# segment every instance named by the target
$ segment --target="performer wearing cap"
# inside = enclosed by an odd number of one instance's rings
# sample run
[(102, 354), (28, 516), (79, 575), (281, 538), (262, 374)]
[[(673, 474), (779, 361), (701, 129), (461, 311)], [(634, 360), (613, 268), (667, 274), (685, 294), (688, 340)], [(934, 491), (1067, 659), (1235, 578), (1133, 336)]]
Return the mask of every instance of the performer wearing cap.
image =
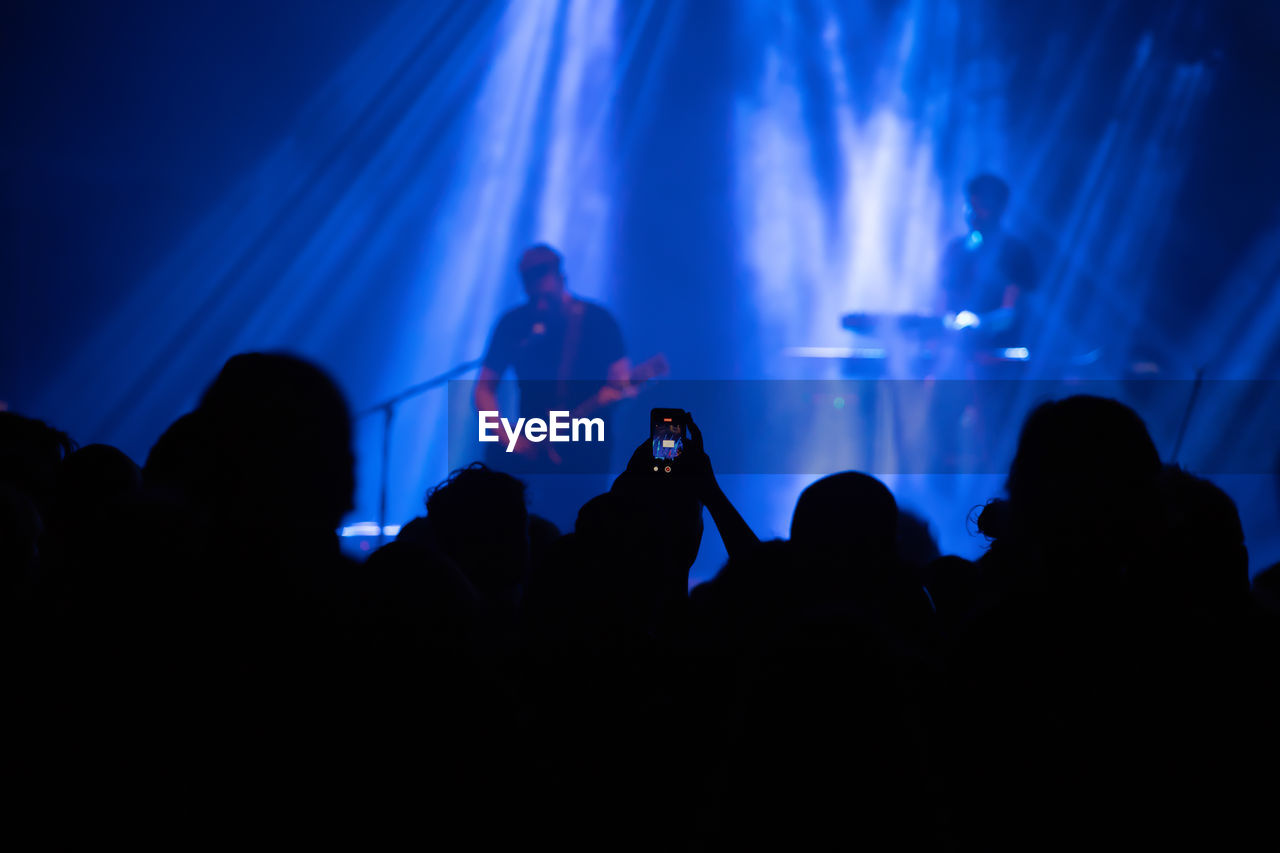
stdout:
[[(496, 388), (508, 367), (515, 373), (520, 393), (518, 417), (546, 419), (551, 410), (574, 411), (593, 390), (615, 386), (623, 389), (630, 381), (632, 367), (625, 351), (619, 325), (604, 307), (573, 295), (567, 290), (561, 255), (551, 247), (540, 243), (523, 252), (518, 267), (528, 301), (504, 314), (494, 328), (473, 393), (477, 411), (500, 411)], [(607, 474), (609, 459), (608, 444), (573, 446), (530, 443), (522, 434), (513, 454), (493, 453), (489, 463), (518, 474), (564, 472), (566, 476), (585, 473)], [(557, 466), (566, 451), (575, 454), (571, 464)]]

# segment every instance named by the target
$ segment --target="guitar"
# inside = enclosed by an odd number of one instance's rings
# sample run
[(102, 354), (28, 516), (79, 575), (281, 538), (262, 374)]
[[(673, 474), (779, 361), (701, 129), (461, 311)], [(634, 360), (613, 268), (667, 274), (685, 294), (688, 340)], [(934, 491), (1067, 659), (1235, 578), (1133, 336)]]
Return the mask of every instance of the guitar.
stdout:
[(660, 378), (669, 374), (669, 365), (664, 354), (660, 353), (635, 366), (631, 371), (625, 382), (621, 384), (607, 383), (599, 388), (592, 396), (586, 399), (571, 411), (571, 418), (584, 417), (622, 400), (634, 398), (644, 385), (656, 378)]

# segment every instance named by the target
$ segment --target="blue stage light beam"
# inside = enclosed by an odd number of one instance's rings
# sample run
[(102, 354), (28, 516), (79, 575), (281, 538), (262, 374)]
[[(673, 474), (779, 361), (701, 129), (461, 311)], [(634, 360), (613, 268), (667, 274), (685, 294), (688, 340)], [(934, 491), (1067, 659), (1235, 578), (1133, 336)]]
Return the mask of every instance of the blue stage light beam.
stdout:
[[(313, 330), (325, 327), (327, 313), (349, 317), (349, 305), (372, 302), (378, 291), (368, 280), (353, 280), (347, 267), (326, 266), (342, 249), (393, 233), (370, 198), (376, 186), (392, 192), (395, 176), (380, 174), (377, 164), (390, 162), (378, 156), (415, 100), (434, 112), (438, 132), (450, 105), (483, 67), (491, 22), (485, 14), (405, 4), (361, 46), (301, 113), (292, 132), (197, 225), (75, 353), (32, 407), (83, 437), (114, 443), (140, 459), (166, 424), (190, 406), (227, 356), (245, 348), (290, 348), (332, 364), (315, 338), (298, 338), (293, 318), (277, 318), (277, 311), (307, 305), (318, 315)], [(349, 388), (368, 366), (362, 362), (337, 376)], [(450, 145), (439, 144), (442, 158), (448, 159)]]
[[(847, 312), (929, 313), (934, 299), (934, 282), (945, 235), (943, 185), (934, 147), (939, 132), (926, 119), (940, 120), (940, 102), (949, 92), (950, 80), (928, 72), (928, 57), (956, 55), (961, 17), (955, 4), (902, 3), (891, 15), (881, 47), (869, 51), (879, 59), (869, 88), (853, 60), (868, 50), (866, 38), (876, 11), (868, 4), (821, 4), (814, 28), (809, 4), (756, 4), (743, 13), (737, 35), (763, 54), (756, 79), (744, 80), (735, 111), (735, 153), (742, 264), (752, 285), (752, 302), (760, 329), (761, 363), (776, 365), (774, 377), (792, 375), (795, 367), (777, 354), (829, 350), (850, 344), (837, 319)], [(851, 411), (847, 431), (796, 437), (794, 445), (809, 457), (797, 460), (798, 470), (821, 470), (821, 459), (837, 444), (843, 450), (867, 444), (864, 432), (885, 426), (864, 423)], [(758, 509), (767, 529), (785, 531), (802, 482), (772, 485), (767, 506)], [(967, 143), (990, 151), (989, 141), (976, 132)], [(893, 458), (880, 458), (877, 470), (893, 470)], [(892, 456), (892, 446), (881, 443), (879, 452)]]
[[(458, 165), (445, 214), (434, 220), (420, 276), (434, 296), (416, 317), (423, 334), (449, 329), (449, 360), (456, 362), (480, 356), (496, 316), (522, 299), (514, 264), (524, 246), (547, 241), (564, 252), (571, 290), (589, 297), (609, 301), (613, 193), (610, 136), (601, 131), (615, 74), (622, 73), (616, 61), (616, 2), (563, 1), (509, 4), (504, 16), (493, 65), (480, 93), (469, 136), (478, 158)], [(447, 396), (439, 394), (407, 403), (391, 444), (396, 473), (391, 485), (390, 519), (406, 519), (421, 511), (422, 494), (452, 468), (474, 460), (447, 458)], [(445, 369), (438, 347), (423, 346), (422, 338), (404, 340), (399, 358), (415, 365), (423, 377)], [(470, 283), (461, 290), (449, 286), (449, 281)]]
[[(931, 313), (940, 247), (959, 230), (952, 203), (967, 175), (992, 170), (1006, 177), (1015, 190), (1006, 219), (1012, 231), (1037, 229), (1047, 236), (1039, 257), (1040, 283), (1025, 349), (1028, 377), (1051, 375), (1065, 364), (1096, 372), (1104, 364), (1117, 371), (1138, 340), (1161, 351), (1164, 370), (1189, 376), (1194, 369), (1185, 341), (1172, 340), (1150, 321), (1151, 306), (1161, 292), (1158, 246), (1170, 237), (1176, 200), (1189, 166), (1196, 127), (1216, 80), (1212, 65), (1184, 58), (1175, 39), (1195, 9), (1185, 2), (1154, 10), (1131, 44), (1129, 65), (1117, 85), (1104, 85), (1117, 35), (1132, 23), (1121, 4), (1105, 4), (1090, 32), (1052, 41), (1018, 70), (1041, 82), (1042, 102), (1008, 113), (1013, 68), (983, 4), (812, 4), (785, 2), (745, 6), (735, 35), (762, 57), (739, 94), (735, 118), (737, 184), (742, 263), (752, 284), (764, 364), (786, 364), (777, 354), (849, 345), (835, 319), (847, 311)], [(1093, 121), (1101, 104), (1108, 114), (1080, 173), (1071, 173), (1083, 137), (1077, 128)], [(1253, 354), (1241, 357), (1256, 370), (1269, 335), (1261, 322), (1243, 336)], [(816, 436), (796, 444), (812, 453), (847, 436)], [(964, 546), (940, 523), (945, 546), (964, 552)], [(791, 507), (779, 504), (770, 514), (777, 528)], [(1025, 411), (1034, 400), (1014, 400), (1013, 411)], [(926, 495), (922, 499), (941, 508), (949, 503)], [(956, 479), (954, 497), (969, 486)]]
[[(541, 238), (562, 244), (578, 291), (608, 301), (612, 175), (609, 96), (630, 64), (616, 61), (618, 4), (571, 0), (473, 4), (402, 4), (360, 47), (300, 114), (292, 132), (203, 219), (82, 347), (32, 408), (85, 440), (113, 442), (140, 460), (166, 425), (191, 406), (228, 355), (248, 349), (289, 349), (331, 368), (356, 410), (482, 352), (494, 317), (522, 298), (513, 265), (521, 247)], [(408, 403), (397, 415), (390, 513), (397, 522), (419, 513), (425, 487), (446, 475), (444, 393)], [(377, 504), (378, 423), (358, 424), (358, 518), (372, 518)]]

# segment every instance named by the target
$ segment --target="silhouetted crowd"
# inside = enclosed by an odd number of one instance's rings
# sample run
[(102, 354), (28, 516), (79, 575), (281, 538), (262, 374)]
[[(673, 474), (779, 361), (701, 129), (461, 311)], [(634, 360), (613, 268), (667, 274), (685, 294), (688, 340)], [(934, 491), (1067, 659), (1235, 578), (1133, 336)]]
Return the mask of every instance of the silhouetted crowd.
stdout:
[[(1208, 850), (1272, 844), (1277, 813), (1276, 658), (1280, 603), (1274, 567), (1250, 582), (1242, 527), (1233, 500), (1208, 481), (1163, 464), (1140, 416), (1117, 401), (1081, 395), (1039, 405), (1025, 418), (1003, 498), (987, 503), (977, 520), (991, 547), (976, 562), (939, 554), (925, 521), (900, 510), (886, 485), (865, 473), (839, 472), (809, 485), (796, 504), (789, 539), (760, 542), (723, 493), (696, 427), (687, 465), (677, 476), (648, 476), (647, 440), (608, 491), (582, 505), (572, 532), (528, 514), (523, 482), (478, 464), (454, 472), (426, 496), (425, 512), (361, 564), (341, 555), (337, 531), (354, 495), (351, 419), (341, 391), (320, 369), (291, 355), (245, 354), (229, 359), (197, 405), (160, 435), (141, 469), (117, 448), (76, 444), (49, 424), (0, 411), (0, 540), (7, 661), (9, 827), (31, 826), (50, 847), (73, 838), (173, 844), (430, 844), (467, 849), (548, 843), (550, 849), (1073, 849), (1168, 845)], [(708, 516), (730, 556), (714, 580), (687, 591)]]

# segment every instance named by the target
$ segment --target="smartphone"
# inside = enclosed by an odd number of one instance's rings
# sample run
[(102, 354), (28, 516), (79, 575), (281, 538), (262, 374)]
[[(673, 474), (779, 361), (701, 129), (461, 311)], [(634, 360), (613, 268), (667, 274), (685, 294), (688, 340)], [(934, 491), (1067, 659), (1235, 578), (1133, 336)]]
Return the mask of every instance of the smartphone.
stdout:
[(660, 470), (670, 473), (671, 468), (676, 464), (686, 449), (689, 438), (688, 418), (683, 409), (655, 408), (651, 410), (651, 449), (655, 470)]

